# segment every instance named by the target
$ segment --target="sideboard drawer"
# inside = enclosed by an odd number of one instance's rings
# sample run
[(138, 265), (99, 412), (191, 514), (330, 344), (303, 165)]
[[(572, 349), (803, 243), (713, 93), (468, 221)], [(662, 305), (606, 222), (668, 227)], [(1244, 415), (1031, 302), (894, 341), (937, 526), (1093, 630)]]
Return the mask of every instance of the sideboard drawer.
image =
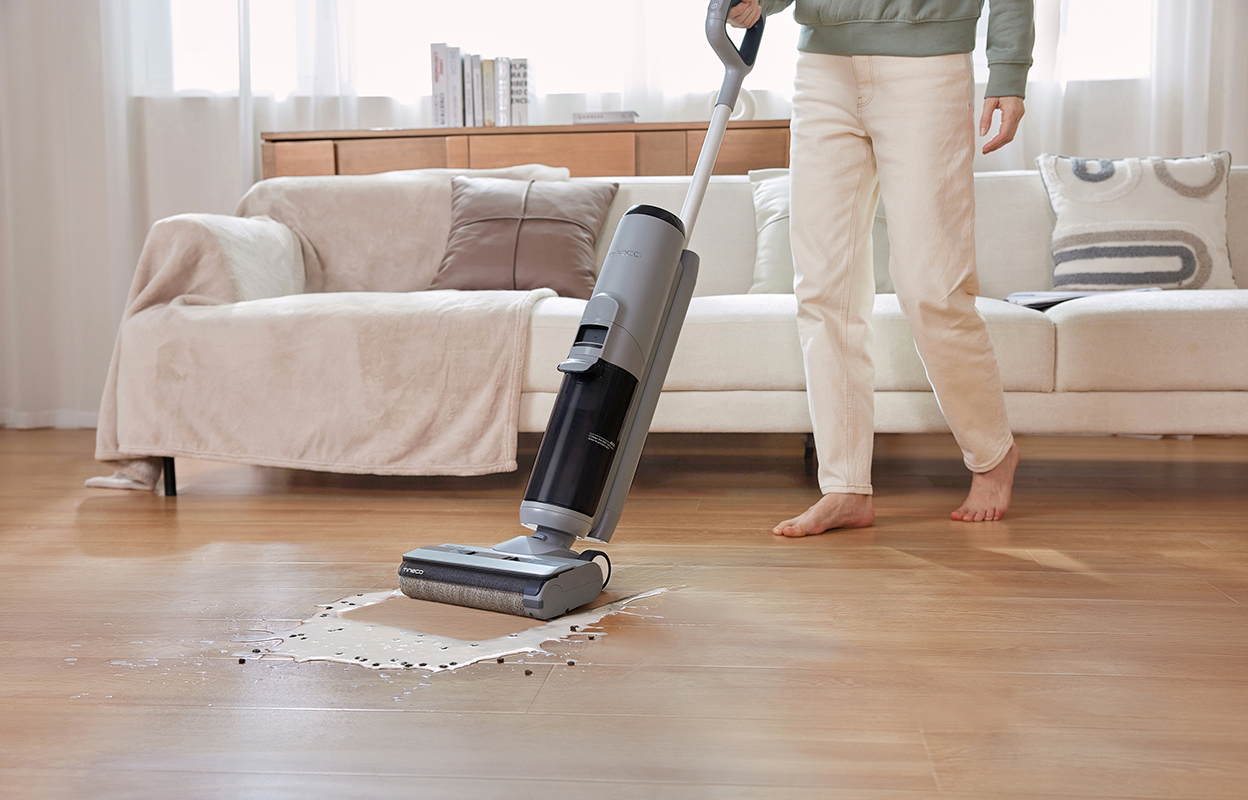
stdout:
[(445, 138), (390, 138), (384, 139), (335, 140), (338, 169), (338, 174), (358, 175), (400, 170), (447, 167), (447, 147)]
[[(713, 172), (715, 174), (739, 174), (758, 169), (788, 167), (789, 132), (788, 127), (764, 129), (730, 129), (726, 131)], [(686, 133), (687, 174), (692, 174), (706, 134), (704, 130), (691, 130)]]
[(634, 134), (630, 132), (588, 132), (584, 133), (557, 133), (490, 135), (469, 136), (469, 167), (476, 169), (497, 168), (529, 163), (540, 163), (567, 167), (574, 177), (635, 174), (635, 155)]

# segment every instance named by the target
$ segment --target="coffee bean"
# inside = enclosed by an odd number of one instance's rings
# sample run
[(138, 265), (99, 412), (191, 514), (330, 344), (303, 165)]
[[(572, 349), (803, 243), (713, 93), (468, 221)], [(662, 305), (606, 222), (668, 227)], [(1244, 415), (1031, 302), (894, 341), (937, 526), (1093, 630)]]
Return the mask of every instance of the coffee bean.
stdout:
[(501, 664), (504, 663), (505, 663), (505, 659), (501, 657), (497, 659), (497, 663)]
[(240, 658), (238, 661), (239, 664), (244, 664), (246, 663), (246, 659), (244, 658)]
[(567, 663), (567, 665), (572, 666), (574, 666), (576, 662), (572, 660), (568, 660)]
[(525, 670), (525, 674), (526, 676), (530, 676), (533, 674), (532, 670), (528, 669)]

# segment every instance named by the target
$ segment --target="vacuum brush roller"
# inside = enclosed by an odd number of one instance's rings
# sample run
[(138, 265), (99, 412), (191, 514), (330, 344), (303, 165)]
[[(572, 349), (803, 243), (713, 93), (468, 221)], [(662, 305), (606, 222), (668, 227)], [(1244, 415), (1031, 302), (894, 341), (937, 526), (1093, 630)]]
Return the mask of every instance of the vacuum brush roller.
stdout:
[(399, 570), (399, 589), (411, 598), (541, 619), (550, 619), (592, 601), (606, 585), (610, 575), (610, 564), (605, 554), (598, 551), (587, 551), (567, 557), (559, 555), (525, 555), (446, 544), (416, 549), (406, 554)]

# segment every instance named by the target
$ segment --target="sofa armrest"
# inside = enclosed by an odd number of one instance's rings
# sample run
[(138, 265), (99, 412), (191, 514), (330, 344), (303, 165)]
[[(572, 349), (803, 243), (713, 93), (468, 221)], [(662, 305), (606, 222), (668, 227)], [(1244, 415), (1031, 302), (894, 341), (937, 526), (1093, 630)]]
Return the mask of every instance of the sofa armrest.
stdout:
[(136, 269), (115, 345), (100, 406), (96, 454), (98, 460), (115, 463), (114, 468), (151, 485), (160, 473), (159, 460), (142, 456), (157, 454), (126, 454), (119, 450), (117, 415), (118, 374), (122, 342), (129, 320), (143, 311), (176, 303), (195, 305), (215, 305), (302, 293), (305, 287), (304, 264), (299, 240), (290, 228), (267, 217), (246, 218), (203, 214), (184, 214), (155, 222), (146, 240)]
[(288, 227), (267, 217), (244, 218), (209, 214), (185, 214), (158, 220), (149, 233), (134, 276), (125, 312), (127, 318), (145, 309), (170, 303), (177, 299), (195, 303), (228, 303), (302, 293), (305, 285), (302, 251), (297, 237)]

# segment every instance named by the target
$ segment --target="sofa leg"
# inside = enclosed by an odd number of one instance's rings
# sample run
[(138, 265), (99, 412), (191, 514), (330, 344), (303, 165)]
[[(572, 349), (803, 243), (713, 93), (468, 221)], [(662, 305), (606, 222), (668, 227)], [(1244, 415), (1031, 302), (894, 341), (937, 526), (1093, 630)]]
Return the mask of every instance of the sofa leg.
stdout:
[(172, 497), (177, 495), (177, 487), (174, 457), (163, 457), (163, 468), (165, 496)]
[(804, 437), (804, 456), (805, 460), (810, 461), (815, 457), (815, 443), (813, 433), (806, 433)]

